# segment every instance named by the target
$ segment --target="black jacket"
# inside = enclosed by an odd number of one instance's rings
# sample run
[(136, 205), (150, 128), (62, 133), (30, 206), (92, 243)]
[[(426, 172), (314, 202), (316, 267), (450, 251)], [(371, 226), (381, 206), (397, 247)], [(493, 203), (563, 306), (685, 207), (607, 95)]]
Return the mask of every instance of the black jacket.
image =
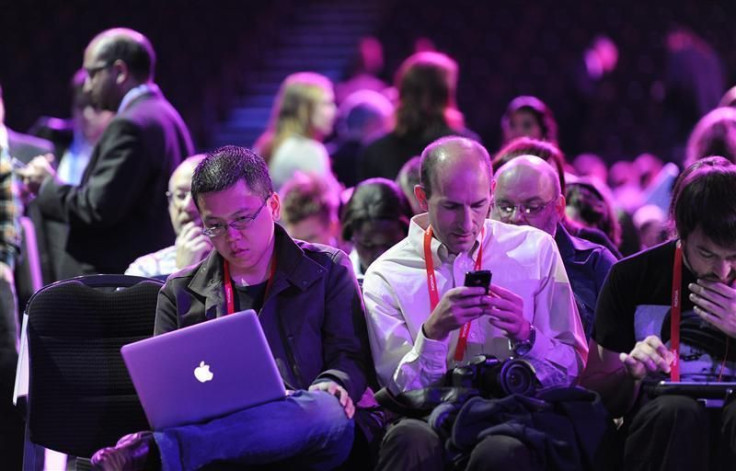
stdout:
[(168, 213), (166, 195), (169, 177), (181, 161), (194, 151), (188, 130), (179, 114), (159, 92), (151, 91), (135, 99), (110, 122), (93, 151), (90, 161), (79, 186), (60, 184), (49, 178), (42, 184), (37, 200), (44, 216), (69, 223), (67, 253), (84, 266), (80, 269), (71, 267), (63, 273), (65, 277), (76, 275), (75, 270), (87, 273), (122, 273), (135, 258), (171, 245), (175, 238)]
[[(274, 280), (259, 315), (268, 342), (285, 383), (293, 389), (306, 389), (312, 384), (330, 378), (345, 388), (356, 403), (365, 390), (369, 376), (373, 370), (368, 343), (362, 299), (349, 259), (343, 252), (332, 248), (291, 239), (281, 227), (275, 225), (275, 246), (277, 265)], [(160, 334), (225, 315), (227, 311), (224, 295), (222, 257), (214, 250), (206, 259), (199, 264), (171, 275), (160, 292), (156, 315), (155, 334)]]

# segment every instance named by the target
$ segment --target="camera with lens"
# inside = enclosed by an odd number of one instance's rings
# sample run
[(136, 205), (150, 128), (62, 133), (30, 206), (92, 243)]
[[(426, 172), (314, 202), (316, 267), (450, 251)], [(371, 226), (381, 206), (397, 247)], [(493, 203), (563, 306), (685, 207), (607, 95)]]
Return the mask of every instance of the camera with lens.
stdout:
[(479, 390), (483, 397), (500, 398), (513, 394), (532, 395), (536, 392), (539, 383), (533, 366), (527, 361), (521, 359), (511, 358), (504, 360), (488, 355), (478, 355), (467, 364), (456, 367), (449, 372), (449, 384), (454, 387), (471, 388)]

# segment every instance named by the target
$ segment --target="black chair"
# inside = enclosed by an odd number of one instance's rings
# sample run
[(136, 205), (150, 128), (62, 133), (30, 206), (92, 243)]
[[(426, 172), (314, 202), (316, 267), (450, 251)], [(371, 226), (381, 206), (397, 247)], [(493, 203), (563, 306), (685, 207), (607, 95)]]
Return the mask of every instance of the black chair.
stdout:
[(150, 428), (120, 354), (121, 345), (152, 336), (157, 296), (162, 284), (159, 280), (121, 275), (90, 275), (57, 282), (42, 288), (29, 301), (26, 311), (30, 369), (27, 424), (30, 441), (34, 444), (76, 457), (89, 458), (98, 449), (115, 444), (122, 435)]

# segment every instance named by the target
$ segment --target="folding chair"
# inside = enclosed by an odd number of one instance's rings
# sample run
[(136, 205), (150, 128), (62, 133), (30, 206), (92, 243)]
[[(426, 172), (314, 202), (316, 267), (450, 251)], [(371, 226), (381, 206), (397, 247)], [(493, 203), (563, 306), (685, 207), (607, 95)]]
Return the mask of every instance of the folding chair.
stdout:
[[(162, 285), (161, 281), (139, 277), (119, 275), (90, 275), (57, 282), (44, 287), (33, 295), (26, 308), (30, 374), (29, 381), (27, 434), (33, 444), (84, 459), (76, 460), (81, 469), (96, 450), (113, 445), (123, 435), (148, 428), (147, 421), (120, 354), (121, 345), (152, 336), (158, 291)], [(24, 469), (34, 469), (35, 463), (24, 463)], [(25, 453), (26, 458), (34, 453)]]

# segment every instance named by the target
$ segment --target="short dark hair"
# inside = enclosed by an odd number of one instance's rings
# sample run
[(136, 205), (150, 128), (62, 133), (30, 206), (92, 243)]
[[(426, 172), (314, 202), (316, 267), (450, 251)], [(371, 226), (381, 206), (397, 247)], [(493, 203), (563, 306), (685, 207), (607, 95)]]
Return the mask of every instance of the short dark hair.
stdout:
[(439, 161), (446, 153), (446, 146), (456, 144), (462, 146), (469, 150), (475, 151), (476, 154), (486, 166), (489, 176), (489, 181), (493, 174), (489, 153), (480, 143), (471, 139), (457, 136), (447, 136), (436, 140), (427, 146), (423, 151), (421, 155), (421, 162), (420, 179), (421, 185), (427, 198), (431, 197), (433, 180), (436, 172), (436, 168)]
[(512, 117), (516, 112), (525, 111), (531, 113), (534, 117), (541, 131), (542, 139), (557, 144), (557, 124), (551, 109), (541, 100), (533, 96), (518, 96), (510, 102), (502, 118), (501, 124), (505, 135), (509, 133)]
[(685, 170), (677, 180), (674, 187), (670, 212), (673, 218), (677, 234), (681, 239), (686, 239), (698, 226), (714, 242), (721, 246), (730, 247), (736, 244), (736, 192), (736, 167), (723, 157), (716, 156), (699, 160)]
[(223, 191), (235, 185), (241, 179), (251, 191), (265, 198), (269, 197), (274, 191), (268, 168), (263, 158), (247, 148), (236, 146), (223, 146), (208, 154), (197, 166), (194, 172), (191, 189), (192, 198), (199, 210), (199, 196), (203, 194)]
[(126, 64), (132, 76), (139, 80), (145, 81), (152, 80), (156, 59), (155, 52), (149, 40), (142, 34), (136, 31), (125, 28), (115, 28), (101, 33), (94, 40), (100, 39), (104, 41), (100, 50), (98, 58), (108, 64), (113, 64), (116, 60), (120, 60)]
[(349, 200), (343, 209), (341, 220), (342, 226), (342, 236), (344, 240), (350, 240), (354, 232), (363, 222), (377, 220), (390, 220), (399, 222), (406, 233), (407, 233), (412, 212), (408, 201), (399, 187), (395, 182), (384, 178), (372, 178), (359, 183), (355, 188)]

